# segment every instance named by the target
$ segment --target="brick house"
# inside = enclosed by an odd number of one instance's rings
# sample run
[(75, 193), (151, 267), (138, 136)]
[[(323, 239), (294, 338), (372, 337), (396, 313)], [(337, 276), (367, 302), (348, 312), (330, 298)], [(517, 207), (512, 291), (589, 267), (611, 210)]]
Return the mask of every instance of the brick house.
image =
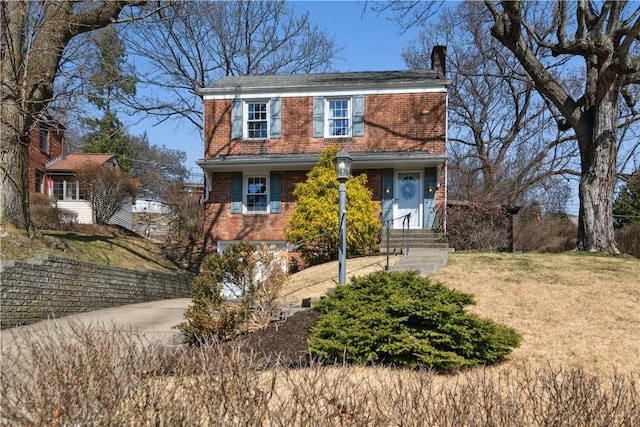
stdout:
[(63, 155), (63, 143), (64, 129), (62, 125), (50, 119), (44, 119), (37, 122), (30, 132), (30, 137), (28, 167), (28, 187), (30, 192), (47, 193), (46, 180), (46, 165), (54, 159)]
[[(380, 205), (383, 221), (411, 213), (410, 229), (432, 229), (445, 218), (435, 218), (439, 207), (446, 205), (447, 88), (450, 83), (445, 76), (445, 47), (439, 46), (432, 52), (432, 70), (226, 77), (202, 90), (204, 105), (204, 158), (197, 162), (205, 173), (204, 226), (205, 245), (208, 251), (222, 250), (230, 244), (241, 241), (264, 242), (286, 248), (284, 236), (286, 224), (293, 212), (296, 202), (293, 192), (296, 183), (306, 180), (306, 175), (328, 146), (339, 146), (353, 157), (353, 173), (366, 172), (373, 199)], [(393, 227), (403, 227), (398, 220)]]

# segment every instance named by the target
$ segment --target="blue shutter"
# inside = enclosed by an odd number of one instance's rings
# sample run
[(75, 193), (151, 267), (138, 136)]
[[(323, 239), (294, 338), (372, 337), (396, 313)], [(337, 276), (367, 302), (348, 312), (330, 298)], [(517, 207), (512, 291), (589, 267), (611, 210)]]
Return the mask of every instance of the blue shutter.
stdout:
[(243, 187), (243, 178), (242, 173), (233, 173), (231, 176), (231, 213), (242, 213)]
[[(394, 169), (383, 169), (382, 174), (382, 220), (385, 221), (393, 219), (393, 199), (394, 177)], [(389, 193), (384, 192), (388, 187)]]
[(352, 132), (352, 136), (364, 136), (364, 95), (357, 95), (353, 97), (353, 117)]
[[(437, 188), (436, 168), (426, 168), (424, 173), (425, 177), (424, 182), (424, 228), (429, 229), (435, 229), (436, 211), (436, 203), (435, 196)], [(431, 188), (432, 192), (428, 192), (429, 188)]]
[(324, 97), (313, 97), (313, 137), (324, 137)]
[(270, 99), (270, 138), (281, 138), (281, 99), (278, 97)]
[(243, 135), (243, 102), (239, 99), (234, 99), (232, 102), (231, 116), (232, 122), (232, 128), (231, 135), (232, 139), (242, 139)]
[(279, 172), (272, 171), (270, 175), (270, 213), (281, 213), (282, 186), (282, 174)]

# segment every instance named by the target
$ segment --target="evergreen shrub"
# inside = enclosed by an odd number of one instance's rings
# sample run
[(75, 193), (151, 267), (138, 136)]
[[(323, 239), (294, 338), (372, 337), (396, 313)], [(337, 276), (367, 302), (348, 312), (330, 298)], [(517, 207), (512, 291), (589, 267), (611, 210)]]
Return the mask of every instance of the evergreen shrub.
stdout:
[[(287, 226), (286, 237), (288, 243), (297, 245), (301, 260), (307, 265), (318, 265), (338, 258), (339, 246), (339, 184), (337, 180), (333, 160), (338, 151), (338, 147), (329, 147), (321, 157), (316, 165), (307, 175), (307, 181), (296, 184), (294, 194), (297, 200), (296, 206)], [(379, 207), (372, 199), (372, 192), (367, 186), (367, 177), (365, 173), (350, 177), (346, 183), (347, 201), (346, 217), (348, 226), (346, 240), (348, 256), (366, 255), (377, 251), (379, 247), (379, 232), (381, 228)]]
[(475, 304), (474, 297), (470, 294), (448, 288), (441, 283), (433, 283), (427, 278), (420, 278), (417, 272), (378, 272), (365, 276), (352, 279), (350, 284), (337, 287), (335, 293), (317, 303), (316, 308), (320, 313), (318, 321), (314, 324), (309, 342), (312, 355), (322, 360), (349, 363), (380, 363), (414, 368), (425, 367), (441, 372), (450, 372), (464, 368), (498, 362), (520, 344), (521, 336), (514, 329), (464, 311), (466, 306)]

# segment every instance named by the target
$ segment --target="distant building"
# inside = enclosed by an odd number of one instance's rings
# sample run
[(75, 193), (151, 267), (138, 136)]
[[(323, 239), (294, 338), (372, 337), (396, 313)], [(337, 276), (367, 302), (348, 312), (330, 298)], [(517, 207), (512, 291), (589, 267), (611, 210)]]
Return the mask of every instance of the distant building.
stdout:
[[(107, 164), (120, 168), (114, 154), (97, 154), (77, 153), (58, 158), (47, 163), (45, 170), (46, 174), (45, 193), (54, 199), (58, 208), (76, 212), (78, 223), (83, 224), (91, 224), (94, 220), (93, 210), (91, 204), (85, 200), (78, 181), (75, 175), (75, 171), (88, 164), (99, 166)], [(128, 230), (133, 230), (132, 208), (133, 200), (130, 200), (109, 220), (109, 224), (118, 225)]]

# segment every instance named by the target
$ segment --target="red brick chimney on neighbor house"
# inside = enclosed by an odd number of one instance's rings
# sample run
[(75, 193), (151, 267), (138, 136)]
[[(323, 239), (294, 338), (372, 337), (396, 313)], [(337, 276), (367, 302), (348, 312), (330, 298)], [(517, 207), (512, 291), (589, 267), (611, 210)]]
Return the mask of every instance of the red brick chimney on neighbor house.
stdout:
[(435, 70), (442, 73), (442, 77), (446, 77), (446, 46), (437, 45), (433, 47), (431, 57), (432, 66), (432, 70)]

